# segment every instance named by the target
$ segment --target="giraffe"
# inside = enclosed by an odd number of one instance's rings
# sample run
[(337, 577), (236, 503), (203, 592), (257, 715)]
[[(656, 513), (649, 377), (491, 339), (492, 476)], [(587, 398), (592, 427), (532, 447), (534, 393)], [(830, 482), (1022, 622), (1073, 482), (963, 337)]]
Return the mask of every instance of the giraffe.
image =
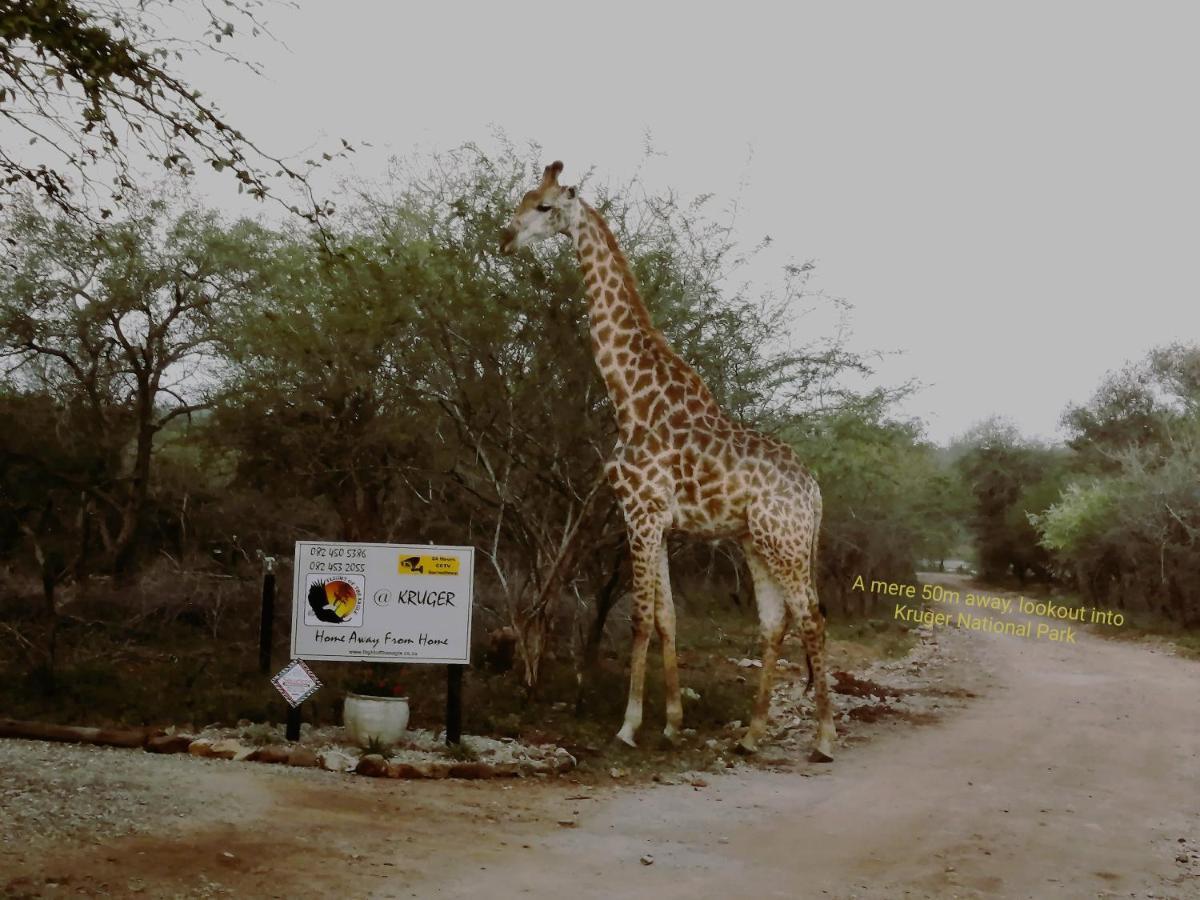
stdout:
[(558, 185), (563, 164), (557, 161), (546, 167), (539, 185), (524, 195), (501, 237), (500, 252), (509, 253), (555, 234), (567, 234), (574, 244), (589, 300), (591, 349), (615, 411), (619, 440), (604, 468), (624, 514), (633, 566), (632, 644), (628, 703), (617, 738), (632, 747), (642, 719), (646, 658), (652, 627), (661, 640), (666, 698), (665, 738), (674, 743), (683, 725), (676, 651), (674, 610), (665, 537), (670, 531), (741, 542), (753, 580), (763, 645), (761, 677), (749, 727), (738, 744), (744, 752), (754, 752), (766, 728), (772, 684), (780, 647), (789, 624), (798, 626), (812, 667), (818, 725), (811, 759), (830, 762), (836, 733), (825, 671), (824, 626), (814, 581), (822, 504), (818, 483), (786, 443), (742, 426), (726, 415), (694, 369), (668, 345), (641, 299), (627, 261), (603, 217), (578, 196), (577, 188)]

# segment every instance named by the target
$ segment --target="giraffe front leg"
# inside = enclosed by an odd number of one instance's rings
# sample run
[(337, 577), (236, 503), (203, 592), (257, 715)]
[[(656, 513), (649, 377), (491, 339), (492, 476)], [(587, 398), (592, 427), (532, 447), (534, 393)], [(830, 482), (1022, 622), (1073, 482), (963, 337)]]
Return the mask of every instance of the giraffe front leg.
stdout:
[(645, 672), (648, 645), (653, 624), (657, 589), (657, 571), (660, 540), (650, 541), (631, 540), (632, 548), (633, 591), (631, 615), (633, 636), (632, 642), (629, 696), (623, 724), (617, 735), (617, 739), (632, 747), (636, 747), (635, 734), (642, 721)]
[(662, 646), (666, 703), (666, 724), (663, 734), (667, 741), (675, 743), (680, 736), (683, 716), (676, 650), (676, 619), (671, 589), (667, 545), (663, 542), (659, 555), (659, 566), (657, 600), (655, 607), (655, 624)]

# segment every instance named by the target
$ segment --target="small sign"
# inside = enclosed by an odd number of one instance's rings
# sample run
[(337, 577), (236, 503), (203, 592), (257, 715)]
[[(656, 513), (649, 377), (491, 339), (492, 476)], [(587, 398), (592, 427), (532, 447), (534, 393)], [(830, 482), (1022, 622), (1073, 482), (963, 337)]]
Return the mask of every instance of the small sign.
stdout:
[(458, 575), (460, 562), (457, 556), (403, 556), (399, 558), (398, 569), (399, 574), (406, 575), (422, 574), (431, 575)]
[(331, 661), (367, 661), (469, 665), (473, 585), (473, 547), (300, 541), (295, 550), (291, 656), (297, 659)]
[(272, 683), (292, 707), (297, 707), (305, 700), (312, 696), (323, 684), (301, 659), (295, 659), (271, 679)]

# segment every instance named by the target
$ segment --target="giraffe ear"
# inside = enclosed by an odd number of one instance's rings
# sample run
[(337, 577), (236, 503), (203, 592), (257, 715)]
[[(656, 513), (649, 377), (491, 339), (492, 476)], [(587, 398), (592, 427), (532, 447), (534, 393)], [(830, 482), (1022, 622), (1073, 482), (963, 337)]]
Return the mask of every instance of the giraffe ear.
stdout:
[(543, 175), (543, 185), (556, 185), (558, 176), (563, 169), (563, 163), (560, 161), (556, 161), (545, 168)]

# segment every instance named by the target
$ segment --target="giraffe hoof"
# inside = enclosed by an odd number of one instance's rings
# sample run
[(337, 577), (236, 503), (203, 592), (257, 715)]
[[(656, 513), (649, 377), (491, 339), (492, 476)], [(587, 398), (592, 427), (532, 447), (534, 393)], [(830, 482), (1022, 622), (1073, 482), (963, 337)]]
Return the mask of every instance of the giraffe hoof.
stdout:
[(829, 763), (833, 761), (833, 746), (836, 735), (836, 731), (833, 724), (829, 722), (818, 727), (815, 744), (809, 758), (813, 762)]
[(668, 725), (664, 728), (663, 735), (663, 740), (671, 746), (676, 746), (681, 742), (681, 737), (679, 729), (672, 725)]
[(637, 748), (637, 744), (631, 732), (627, 732), (623, 727), (615, 736), (615, 740), (620, 742), (631, 748)]
[(758, 749), (756, 740), (748, 735), (742, 738), (734, 747), (735, 752), (744, 755), (753, 755), (757, 753)]

